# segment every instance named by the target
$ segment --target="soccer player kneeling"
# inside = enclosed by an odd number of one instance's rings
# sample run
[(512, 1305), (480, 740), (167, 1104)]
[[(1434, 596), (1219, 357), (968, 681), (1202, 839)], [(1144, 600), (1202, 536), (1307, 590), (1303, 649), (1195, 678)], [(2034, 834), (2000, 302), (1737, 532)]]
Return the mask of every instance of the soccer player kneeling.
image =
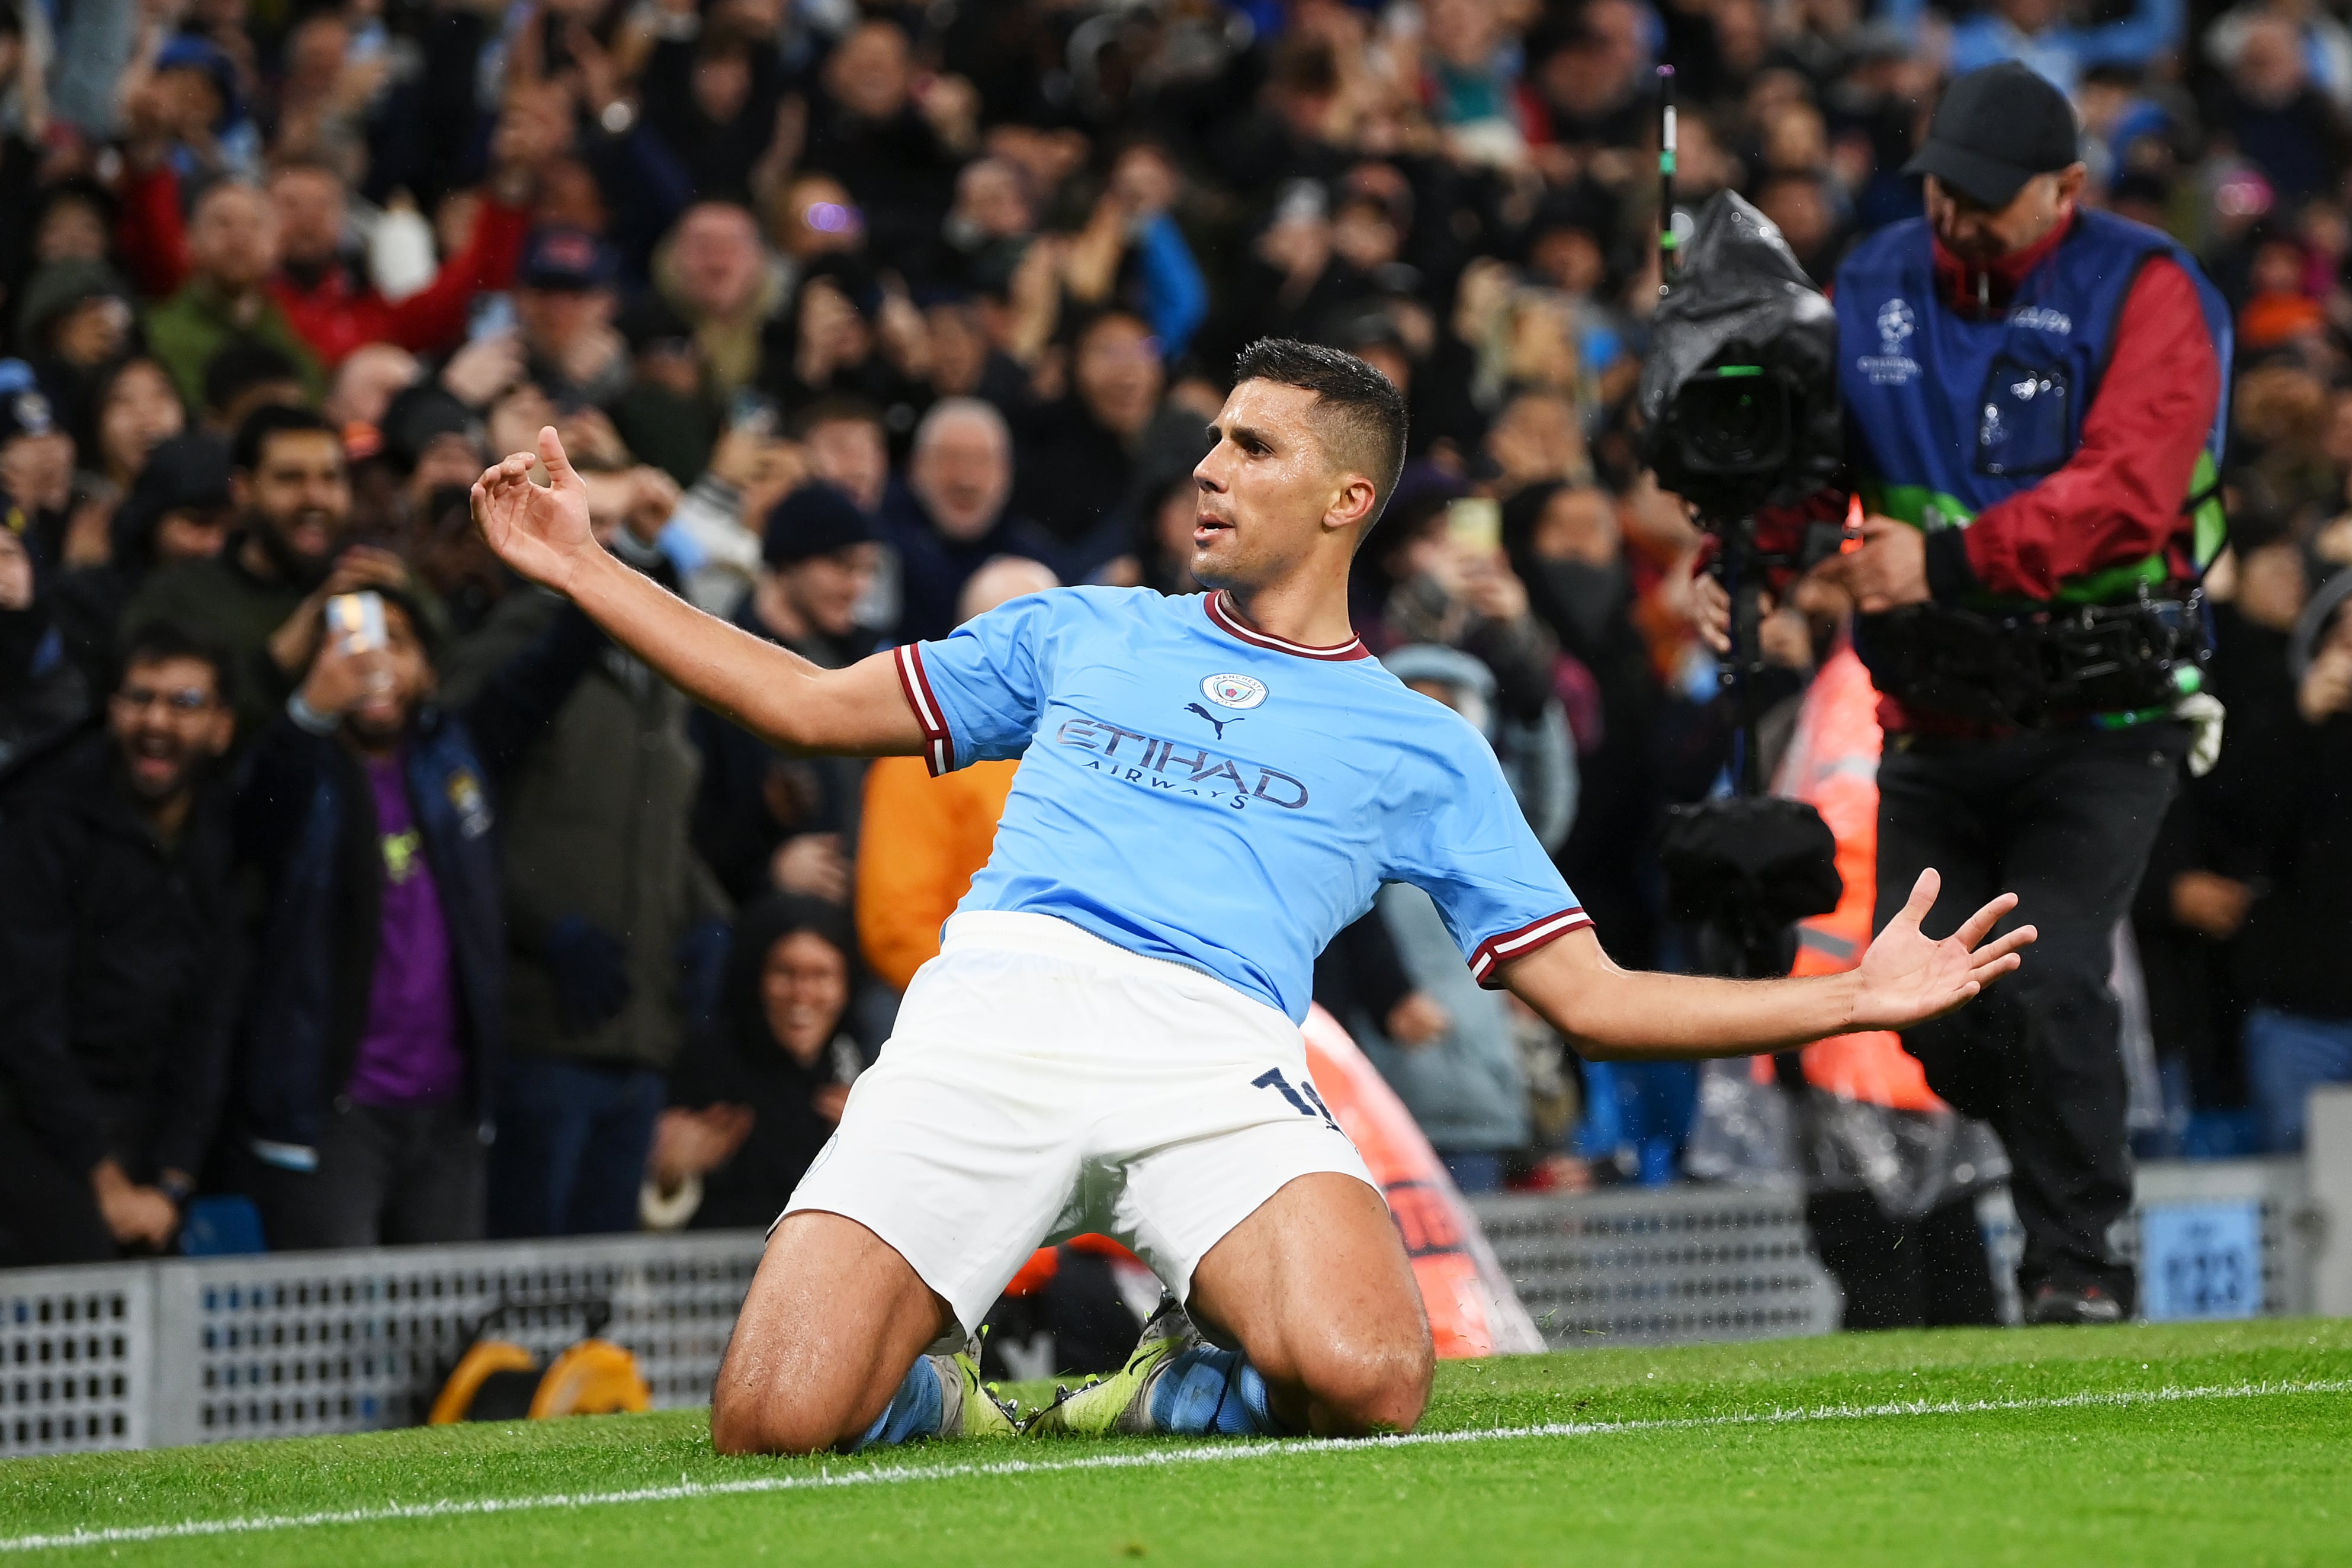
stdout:
[(1316, 954), (1391, 880), (1429, 893), (1482, 984), (1510, 988), (1591, 1057), (1744, 1055), (1861, 1029), (1900, 1028), (1959, 1006), (2017, 964), (2032, 927), (1984, 941), (2015, 900), (1998, 898), (1940, 942), (1918, 929), (1937, 889), (1933, 872), (1851, 973), (1748, 983), (1621, 971), (1526, 825), (1489, 748), (1470, 725), (1385, 674), (1349, 628), (1347, 568), (1396, 481), (1405, 445), (1403, 401), (1384, 376), (1347, 353), (1271, 340), (1246, 350), (1201, 464), (1192, 570), (1207, 595), (1080, 587), (1019, 597), (945, 637), (825, 671), (691, 608), (605, 554), (591, 534), (584, 494), (552, 430), (482, 476), (473, 507), (490, 546), (519, 572), (570, 596), (624, 644), (698, 699), (780, 747), (852, 755), (919, 754), (939, 773), (990, 758), (1023, 759), (990, 859), (905, 998), (895, 1033), (772, 1230), (714, 1391), (712, 1437), (722, 1451), (810, 1452), (935, 1437), (1011, 1436), (1013, 1423), (980, 1382), (968, 1333), (1040, 1241), (1098, 1230), (1131, 1246), (1171, 1291), (1125, 1370), (1043, 1411), (1035, 1432), (1363, 1433), (1410, 1429), (1428, 1397), (1433, 1351), (1405, 1252), (1360, 1157), (1316, 1095), (1299, 1036)]

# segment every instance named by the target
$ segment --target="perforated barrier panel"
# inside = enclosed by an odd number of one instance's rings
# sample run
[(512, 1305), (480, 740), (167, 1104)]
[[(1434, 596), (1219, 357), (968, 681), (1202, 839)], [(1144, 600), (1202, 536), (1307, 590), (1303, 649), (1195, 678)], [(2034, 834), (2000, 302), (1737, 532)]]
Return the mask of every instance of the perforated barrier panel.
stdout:
[(1471, 1200), (1487, 1237), (1523, 1303), (1552, 1347), (1736, 1340), (1825, 1333), (1836, 1328), (1842, 1303), (1836, 1286), (1811, 1251), (1798, 1197), (1788, 1193), (1683, 1186), (1574, 1196), (1490, 1194)]
[(145, 1447), (154, 1442), (151, 1426), (154, 1270), (150, 1266), (0, 1271), (0, 1456)]
[[(421, 1420), (447, 1366), (480, 1318), (503, 1298), (520, 1308), (499, 1332), (543, 1354), (579, 1337), (588, 1300), (610, 1302), (606, 1335), (634, 1351), (657, 1406), (703, 1404), (762, 1248), (759, 1232), (743, 1231), (147, 1262), (0, 1272), (0, 1457), (379, 1428)], [(1549, 1344), (1559, 1347), (1760, 1338), (1830, 1332), (1839, 1320), (1838, 1291), (1811, 1252), (1795, 1195), (1690, 1186), (1572, 1196), (1496, 1194), (1470, 1200), (1507, 1274)], [(2139, 1176), (2140, 1211), (2118, 1228), (2116, 1241), (2130, 1250), (2146, 1212), (2168, 1205), (2245, 1201), (2260, 1206), (2263, 1312), (2309, 1312), (2313, 1218), (2299, 1160), (2145, 1166)], [(2003, 1203), (1990, 1200), (1982, 1212), (1996, 1242), (2014, 1234)]]
[(609, 1302), (613, 1315), (603, 1334), (634, 1352), (657, 1406), (704, 1404), (762, 1241), (756, 1231), (704, 1236), (593, 1238), (481, 1246), (381, 1249), (180, 1261), (158, 1270), (159, 1341), (170, 1375), (158, 1384), (157, 1444), (367, 1429), (418, 1423), (476, 1324), (503, 1300), (513, 1308), (496, 1333), (543, 1356), (582, 1336), (590, 1301)]

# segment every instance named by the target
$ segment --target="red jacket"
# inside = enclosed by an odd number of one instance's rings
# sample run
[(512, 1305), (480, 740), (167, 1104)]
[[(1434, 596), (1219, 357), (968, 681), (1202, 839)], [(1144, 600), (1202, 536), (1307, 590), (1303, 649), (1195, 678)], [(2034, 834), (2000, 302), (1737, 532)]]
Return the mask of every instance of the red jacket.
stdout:
[[(2063, 580), (2158, 554), (2190, 526), (2181, 509), (2221, 392), (2219, 361), (2192, 282), (2174, 261), (2158, 256), (2141, 268), (2121, 311), (2107, 367), (2084, 418), (2079, 445), (2064, 464), (2032, 487), (1986, 508), (1958, 536), (1976, 582), (1995, 594), (2048, 601)], [(1988, 295), (1994, 308), (2004, 308), (2018, 283), (2064, 235), (2062, 225), (2044, 242), (1989, 267)], [(1974, 275), (1937, 243), (1935, 253), (1937, 277), (1957, 308), (1973, 308)]]
[[(1964, 528), (1930, 535), (1930, 577), (1938, 599), (1972, 586), (2006, 597), (2049, 601), (2063, 580), (2154, 555), (2187, 537), (2191, 524), (2182, 509), (2221, 391), (2220, 363), (2193, 284), (2177, 264), (2159, 256), (2142, 267), (2123, 306), (2108, 365), (2084, 418), (2080, 444), (2065, 463), (2032, 487), (1986, 508)], [(1825, 492), (1801, 504), (1769, 509), (1759, 517), (1759, 541), (1769, 551), (1794, 551), (1807, 521), (1843, 519), (1848, 498), (1843, 492)], [(2036, 245), (1986, 267), (1988, 302), (2004, 309), (2018, 283), (2063, 238), (2065, 225)], [(1970, 311), (1976, 307), (1976, 272), (1936, 243), (1937, 277), (1953, 308)]]
[[(465, 335), (469, 304), (476, 293), (508, 287), (519, 264), (530, 220), (528, 211), (485, 199), (467, 246), (446, 261), (427, 288), (398, 301), (388, 300), (339, 260), (307, 287), (281, 268), (267, 286), (294, 329), (330, 369), (361, 346), (373, 342), (390, 342), (420, 353), (451, 348)], [(117, 245), (136, 285), (151, 298), (167, 298), (184, 283), (190, 272), (177, 175), (166, 166), (127, 174), (122, 190)]]

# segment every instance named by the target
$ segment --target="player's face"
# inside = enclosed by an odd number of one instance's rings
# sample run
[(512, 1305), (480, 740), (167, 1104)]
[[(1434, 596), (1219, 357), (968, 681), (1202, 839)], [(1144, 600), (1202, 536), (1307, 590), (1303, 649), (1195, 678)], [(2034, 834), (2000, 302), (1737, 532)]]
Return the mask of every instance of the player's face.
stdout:
[(1190, 567), (1193, 578), (1210, 588), (1250, 589), (1278, 579), (1307, 556), (1325, 532), (1325, 520), (1344, 492), (1344, 476), (1336, 472), (1309, 419), (1317, 393), (1258, 379), (1236, 386), (1211, 426), (1216, 443), (1193, 471), (1199, 491)]

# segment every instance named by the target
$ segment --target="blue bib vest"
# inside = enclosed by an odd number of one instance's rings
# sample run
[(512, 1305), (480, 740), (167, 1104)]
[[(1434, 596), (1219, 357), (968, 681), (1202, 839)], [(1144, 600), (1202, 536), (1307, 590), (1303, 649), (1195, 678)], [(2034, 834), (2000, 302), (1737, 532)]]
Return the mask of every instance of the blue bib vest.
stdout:
[[(2063, 240), (2021, 282), (2006, 317), (1967, 319), (1938, 298), (1929, 232), (1924, 218), (1889, 225), (1862, 244), (1838, 270), (1835, 295), (1848, 455), (1869, 508), (1927, 530), (1967, 526), (1984, 508), (2035, 485), (2071, 458), (2109, 358), (2124, 304), (2143, 264), (2158, 256), (2171, 258), (2195, 284), (2219, 361), (2222, 394), (2192, 478), (2183, 525), (2191, 528), (2190, 557), (2200, 573), (2224, 542), (2217, 479), (2226, 418), (2231, 346), (2229, 308), (2188, 254), (2159, 231), (2099, 211), (2082, 210)], [(2143, 560), (2116, 564), (2060, 586), (2061, 601), (2103, 603), (2132, 600), (2142, 587), (2160, 592), (2176, 571), (2161, 550)]]

